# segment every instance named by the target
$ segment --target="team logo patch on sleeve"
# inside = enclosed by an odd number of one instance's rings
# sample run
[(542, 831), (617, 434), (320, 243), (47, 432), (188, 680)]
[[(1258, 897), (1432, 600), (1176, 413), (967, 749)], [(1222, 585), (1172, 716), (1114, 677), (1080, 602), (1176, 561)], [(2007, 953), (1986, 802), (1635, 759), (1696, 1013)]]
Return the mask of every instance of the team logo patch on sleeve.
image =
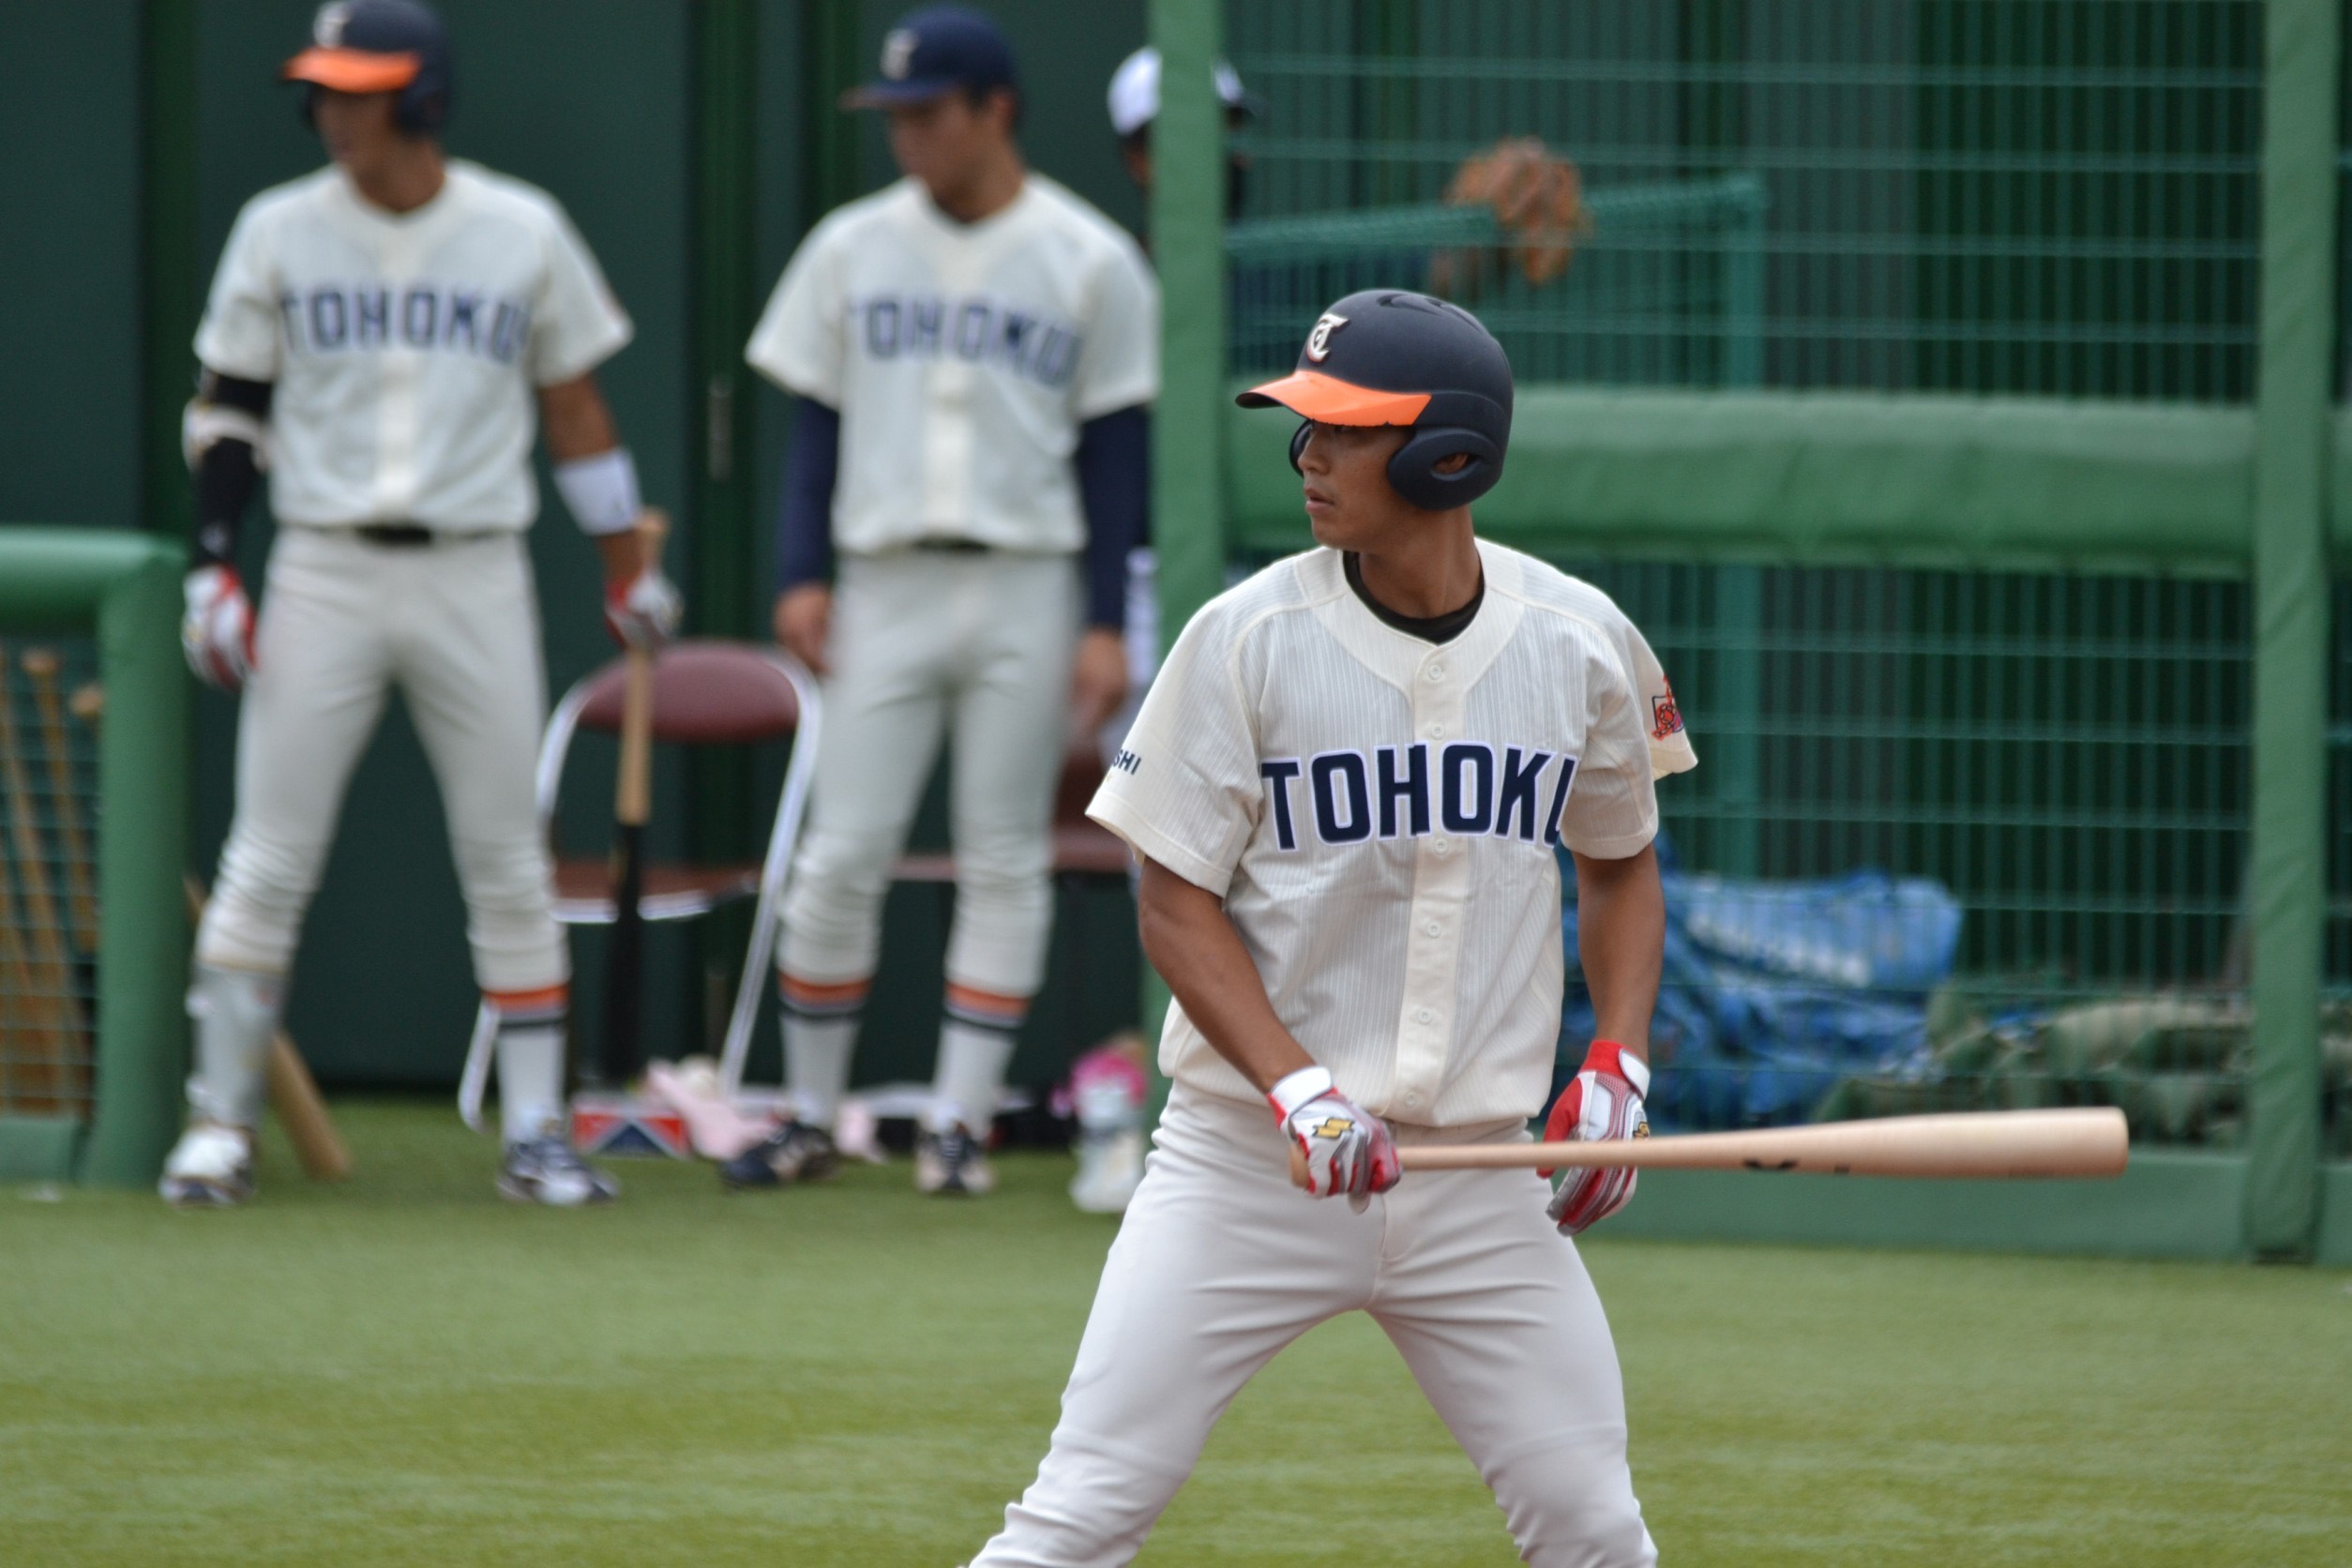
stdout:
[(1651, 734), (1652, 739), (1662, 742), (1682, 731), (1683, 725), (1676, 699), (1669, 686), (1663, 695), (1653, 697), (1651, 701), (1653, 719)]

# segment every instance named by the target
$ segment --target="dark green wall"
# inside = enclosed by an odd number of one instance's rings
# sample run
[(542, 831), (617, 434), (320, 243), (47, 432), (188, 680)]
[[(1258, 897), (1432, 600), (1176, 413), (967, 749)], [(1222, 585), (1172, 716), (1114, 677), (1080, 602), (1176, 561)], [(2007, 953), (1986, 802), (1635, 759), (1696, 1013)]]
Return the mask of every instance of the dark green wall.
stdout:
[[(704, 548), (766, 581), (784, 400), (768, 388), (755, 393), (753, 538), (716, 520), (707, 541), (688, 503), (702, 408), (692, 352), (696, 300), (694, 29), (700, 8), (670, 0), (442, 0), (460, 62), (449, 150), (545, 187), (567, 206), (638, 324), (638, 339), (599, 373), (653, 500), (674, 510), (671, 568), (684, 581)], [(141, 13), (138, 0), (0, 7), (0, 128), (11, 148), (54, 150), (0, 160), (0, 210), (42, 216), (0, 239), (0, 349), (10, 366), (38, 370), (0, 383), (0, 519), (131, 526), (139, 522)], [(354, 782), (336, 847), (306, 933), (288, 1020), (324, 1078), (349, 1083), (442, 1083), (455, 1077), (475, 999), (440, 807), (421, 750), (397, 703)], [(276, 69), (306, 38), (312, 0), (195, 0), (197, 268), (181, 285), (200, 294), (239, 205), (257, 190), (316, 168), (321, 155)], [(1109, 70), (1144, 36), (1143, 0), (1072, 8), (1028, 1), (996, 8), (1021, 53), (1031, 92), (1026, 139), (1036, 165), (1133, 224), (1141, 209), (1118, 166), (1102, 103)], [(807, 115), (840, 113), (804, 102), (805, 46), (816, 0), (758, 0), (757, 271), (762, 298), (814, 214), (803, 187)], [(927, 1072), (943, 904), (937, 891), (911, 888), (892, 899), (886, 963), (908, 976), (877, 1019), (862, 1078)], [(556, 692), (610, 655), (597, 616), (594, 557), (557, 506), (533, 535), (551, 686)], [(1090, 1037), (1122, 1019), (1135, 970), (1123, 899), (1086, 903), (1083, 1018), (1048, 1000), (1019, 1064), (1028, 1077), (1049, 1078), (1068, 1038)], [(658, 1053), (693, 1048), (704, 1039), (706, 979), (688, 933), (656, 933), (649, 1040)], [(231, 812), (234, 703), (206, 692), (199, 696), (194, 864), (208, 876)], [(610, 750), (588, 741), (566, 792), (561, 836), (574, 850), (598, 851), (609, 829)], [(656, 852), (680, 851), (687, 771), (671, 757), (657, 782)], [(902, 7), (852, 1), (864, 73)], [(878, 120), (856, 117), (863, 188), (893, 177)], [(584, 1038), (594, 1038), (597, 938), (575, 939)], [(244, 551), (249, 580), (258, 580), (272, 530), (258, 517)], [(760, 768), (761, 805), (772, 804), (776, 759)], [(774, 1062), (773, 1020), (763, 1019), (761, 1059)]]
[(0, 519), (121, 526), (133, 524), (138, 505), (139, 278), (137, 7), (134, 0), (87, 0), (72, 6), (19, 2), (0, 11)]

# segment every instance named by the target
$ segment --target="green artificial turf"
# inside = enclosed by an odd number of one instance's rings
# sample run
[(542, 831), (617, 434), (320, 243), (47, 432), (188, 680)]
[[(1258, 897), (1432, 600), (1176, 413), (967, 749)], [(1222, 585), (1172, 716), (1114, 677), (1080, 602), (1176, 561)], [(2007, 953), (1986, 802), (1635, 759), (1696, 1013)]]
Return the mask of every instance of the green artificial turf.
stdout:
[[(605, 1213), (546, 1213), (501, 1204), (490, 1192), (491, 1150), (437, 1105), (342, 1104), (359, 1174), (339, 1189), (303, 1184), (280, 1142), (265, 1146), (263, 1199), (243, 1213), (172, 1214), (146, 1196), (0, 1188), (0, 1563), (954, 1565), (977, 1547), (1037, 1463), (1112, 1225), (1068, 1208), (1064, 1160), (1013, 1156), (996, 1199), (964, 1205), (915, 1198), (903, 1164), (804, 1192), (722, 1199), (707, 1168), (629, 1163), (626, 1201)], [(1667, 1564), (2341, 1564), (2352, 1560), (2352, 1282), (2341, 1272), (1598, 1242), (1585, 1248), (1615, 1323), (1630, 1395), (1636, 1485)], [(1140, 1561), (1149, 1564), (1510, 1564), (1500, 1516), (1372, 1324), (1358, 1316), (1312, 1334), (1243, 1395)]]

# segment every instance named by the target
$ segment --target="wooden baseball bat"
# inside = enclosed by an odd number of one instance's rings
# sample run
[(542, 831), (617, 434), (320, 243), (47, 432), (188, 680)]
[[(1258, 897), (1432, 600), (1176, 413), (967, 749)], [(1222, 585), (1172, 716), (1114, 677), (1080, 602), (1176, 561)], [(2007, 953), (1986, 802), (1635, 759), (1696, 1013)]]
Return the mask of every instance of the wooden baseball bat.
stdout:
[(81, 821), (80, 800), (73, 787), (70, 751), (57, 685), (61, 660), (53, 649), (27, 649), (20, 658), (33, 690), (45, 749), (54, 818), (64, 853), (68, 895), (76, 941), (84, 956), (97, 953), (98, 925), (87, 842)]
[[(270, 1106), (286, 1132), (306, 1175), (315, 1181), (335, 1182), (348, 1178), (352, 1168), (350, 1154), (306, 1064), (287, 1033), (279, 1028), (272, 1036), (265, 1063), (265, 1087)], [(205, 891), (192, 875), (183, 880), (191, 919), (200, 921), (207, 901)]]
[[(71, 965), (51, 892), (46, 857), (20, 743), (13, 701), (4, 678), (0, 678), (0, 783), (6, 790), (24, 919), (29, 931), (31, 954), (26, 968), (32, 1007), (45, 1048), (39, 1051), (42, 1073), (14, 1075), (21, 1081), (29, 1077), (38, 1097), (45, 1095), (48, 1103), (37, 1108), (53, 1108), (87, 1054), (86, 1022), (80, 1015)], [(9, 663), (4, 651), (0, 653), (0, 677), (5, 677)]]
[(14, 873), (5, 842), (0, 842), (0, 1102), (28, 1111), (51, 1108), (47, 1075), (34, 1072), (33, 1063), (51, 1061), (54, 1050), (22, 940), (14, 893)]
[(1407, 1170), (1518, 1168), (1740, 1169), (1926, 1178), (2089, 1178), (2120, 1176), (2128, 1159), (2126, 1117), (2114, 1107), (1903, 1116), (1766, 1129), (1603, 1141), (1404, 1146), (1398, 1151)]
[[(654, 655), (652, 649), (631, 646), (626, 650), (623, 721), (614, 812), (615, 830), (610, 865), (615, 913), (607, 946), (600, 1068), (604, 1083), (615, 1087), (625, 1084), (642, 1065), (643, 882), (643, 831), (651, 812), (651, 783)], [(641, 569), (659, 563), (668, 525), (665, 514), (649, 509), (635, 527)]]

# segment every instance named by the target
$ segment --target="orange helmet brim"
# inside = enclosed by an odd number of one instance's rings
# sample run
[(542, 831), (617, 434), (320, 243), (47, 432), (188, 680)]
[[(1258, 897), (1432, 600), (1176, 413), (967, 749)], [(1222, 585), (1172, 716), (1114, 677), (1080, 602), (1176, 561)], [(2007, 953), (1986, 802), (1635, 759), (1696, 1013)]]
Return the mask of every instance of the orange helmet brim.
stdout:
[(415, 53), (383, 53), (347, 49), (316, 47), (305, 50), (288, 61), (281, 73), (284, 80), (308, 83), (339, 92), (358, 94), (397, 91), (415, 82), (422, 68), (422, 56)]
[(1326, 424), (1358, 426), (1410, 426), (1415, 424), (1432, 399), (1429, 393), (1396, 392), (1361, 386), (1317, 371), (1304, 369), (1251, 388), (1236, 400), (1247, 408), (1280, 405), (1305, 418)]

